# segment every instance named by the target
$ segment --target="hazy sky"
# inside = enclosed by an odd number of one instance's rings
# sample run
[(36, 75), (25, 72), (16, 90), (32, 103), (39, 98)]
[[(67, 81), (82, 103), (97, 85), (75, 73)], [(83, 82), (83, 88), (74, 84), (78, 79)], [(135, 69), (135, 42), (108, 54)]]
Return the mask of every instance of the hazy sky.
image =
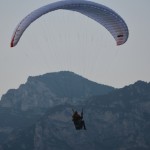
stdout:
[(127, 24), (129, 29), (129, 39), (125, 44), (117, 47), (114, 39), (106, 29), (94, 21), (78, 13), (67, 11), (63, 11), (61, 10), (50, 13), (42, 17), (29, 26), (23, 35), (17, 46), (13, 48), (10, 48), (10, 41), (14, 30), (16, 26), (21, 20), (25, 16), (32, 11), (46, 4), (57, 1), (55, 0), (12, 0), (14, 1), (6, 0), (0, 0), (0, 17), (1, 21), (0, 26), (0, 69), (0, 96), (6, 93), (8, 89), (17, 88), (22, 84), (26, 82), (29, 76), (33, 76), (40, 75), (45, 73), (66, 70), (72, 71), (94, 81), (119, 88), (129, 84), (131, 84), (138, 80), (150, 81), (150, 37), (149, 39), (150, 31), (150, 0), (92, 0), (107, 6), (114, 10), (119, 14), (120, 14)]

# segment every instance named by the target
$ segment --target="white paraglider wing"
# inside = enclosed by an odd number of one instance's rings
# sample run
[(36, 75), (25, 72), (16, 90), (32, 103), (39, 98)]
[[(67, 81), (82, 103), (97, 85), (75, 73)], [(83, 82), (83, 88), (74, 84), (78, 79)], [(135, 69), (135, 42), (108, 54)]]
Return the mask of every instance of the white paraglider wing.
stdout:
[(117, 45), (121, 45), (125, 43), (127, 41), (129, 33), (128, 30), (128, 28), (124, 20), (115, 12), (111, 9), (103, 5), (89, 1), (83, 0), (63, 0), (65, 1), (54, 2), (56, 3), (49, 4), (38, 9), (32, 12), (28, 15), (20, 22), (16, 28), (12, 37), (11, 43), (10, 46), (13, 47), (17, 44), (23, 33), (30, 24), (40, 17), (45, 14), (56, 10), (61, 9), (79, 12), (80, 13), (96, 21), (102, 25), (109, 31), (116, 41)]

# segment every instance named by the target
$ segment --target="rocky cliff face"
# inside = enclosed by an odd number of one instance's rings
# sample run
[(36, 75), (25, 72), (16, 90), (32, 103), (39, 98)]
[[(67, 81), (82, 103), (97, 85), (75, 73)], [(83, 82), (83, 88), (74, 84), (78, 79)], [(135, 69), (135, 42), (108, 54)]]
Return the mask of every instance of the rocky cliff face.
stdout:
[[(44, 140), (53, 141), (54, 138), (55, 144), (56, 149), (60, 149), (60, 147), (64, 147), (64, 149), (97, 149), (97, 150), (102, 149), (130, 149), (134, 150), (141, 149), (150, 149), (150, 141), (148, 137), (150, 136), (149, 126), (150, 124), (150, 113), (149, 109), (150, 97), (150, 84), (143, 82), (139, 81), (134, 84), (121, 89), (115, 91), (110, 94), (103, 96), (99, 96), (90, 99), (88, 103), (83, 105), (85, 109), (85, 118), (87, 129), (87, 131), (78, 132), (71, 129), (73, 128), (72, 123), (69, 119), (70, 113), (70, 106), (66, 107), (66, 105), (56, 109), (58, 111), (50, 111), (45, 117), (44, 121), (39, 122), (35, 129), (38, 129), (38, 127), (41, 127), (42, 134), (41, 138)], [(48, 141), (48, 144), (43, 144), (43, 149), (47, 148), (51, 149)], [(42, 125), (44, 122), (44, 126)], [(51, 136), (48, 135), (51, 134)]]
[[(91, 150), (111, 150), (150, 150), (150, 87), (150, 83), (146, 83), (141, 81), (139, 81), (134, 84), (125, 87), (121, 89), (117, 89), (108, 94), (103, 95), (99, 96), (93, 96), (87, 99), (81, 105), (63, 104), (52, 107), (37, 120), (29, 126), (23, 129), (16, 133), (12, 133), (10, 137), (6, 143), (1, 144), (1, 150), (20, 150), (24, 149), (31, 150), (60, 150), (58, 149), (67, 150), (84, 150), (82, 149)], [(71, 109), (75, 107), (78, 111), (79, 110), (84, 107), (84, 119), (86, 123), (87, 130), (76, 131), (73, 124), (71, 120), (71, 116), (72, 114)]]
[(86, 100), (87, 97), (94, 95), (105, 94), (115, 89), (108, 86), (98, 84), (94, 82), (88, 80), (72, 72), (62, 71), (63, 72), (49, 73), (44, 75), (33, 77), (29, 77), (26, 83), (21, 85), (18, 89), (13, 89), (9, 90), (6, 94), (2, 96), (0, 103), (0, 144), (5, 142), (10, 139), (14, 139), (18, 135), (18, 131), (23, 130), (28, 127), (32, 125), (43, 116), (47, 109), (52, 108), (55, 106), (60, 105), (65, 103), (70, 104), (76, 105), (82, 101)]
[(19, 110), (25, 111), (29, 109), (38, 108), (48, 108), (65, 102), (69, 103), (75, 103), (80, 101), (90, 96), (94, 95), (98, 95), (105, 94), (115, 89), (111, 87), (99, 84), (96, 83), (88, 80), (78, 75), (71, 72), (65, 71), (61, 71), (63, 72), (53, 73), (49, 73), (41, 76), (33, 77), (29, 77), (27, 83), (26, 83), (22, 85), (17, 89), (13, 89), (9, 90), (6, 94), (2, 96), (0, 103), (0, 106), (3, 107), (21, 109)]

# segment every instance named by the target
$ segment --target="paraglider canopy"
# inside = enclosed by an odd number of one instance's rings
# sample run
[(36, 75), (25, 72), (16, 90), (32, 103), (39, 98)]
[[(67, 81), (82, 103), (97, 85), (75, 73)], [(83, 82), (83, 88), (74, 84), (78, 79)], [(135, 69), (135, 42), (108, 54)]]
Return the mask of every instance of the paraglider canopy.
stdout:
[(13, 47), (17, 44), (23, 33), (30, 24), (43, 15), (56, 10), (61, 9), (73, 11), (78, 12), (96, 21), (100, 24), (104, 26), (111, 34), (114, 38), (116, 42), (117, 45), (121, 45), (125, 43), (127, 41), (129, 33), (128, 30), (128, 28), (125, 22), (116, 12), (109, 8), (105, 6), (91, 1), (81, 0), (62, 0), (64, 1), (60, 1), (53, 3), (47, 5), (39, 8), (35, 10), (28, 15), (24, 18), (22, 20), (18, 25), (15, 30), (13, 35), (12, 38), (10, 46)]

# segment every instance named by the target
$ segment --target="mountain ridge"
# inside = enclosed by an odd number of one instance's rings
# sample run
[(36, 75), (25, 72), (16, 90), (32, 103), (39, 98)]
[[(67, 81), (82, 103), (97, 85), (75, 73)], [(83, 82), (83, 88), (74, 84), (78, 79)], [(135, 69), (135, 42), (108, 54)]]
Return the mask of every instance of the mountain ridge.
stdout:
[(62, 72), (49, 73), (42, 75), (33, 77), (29, 77), (26, 83), (21, 85), (18, 89), (13, 89), (9, 90), (6, 94), (2, 96), (0, 103), (0, 106), (5, 107), (12, 107), (19, 108), (22, 110), (33, 109), (31, 108), (41, 107), (45, 108), (50, 107), (57, 104), (64, 103), (65, 101), (69, 102), (70, 101), (74, 101), (74, 103), (78, 100), (82, 101), (83, 100), (87, 97), (94, 95), (99, 95), (104, 94), (113, 90), (114, 90), (114, 88), (109, 86), (99, 84), (95, 82), (91, 81), (72, 72), (64, 71), (60, 71)]
[[(60, 150), (58, 149), (67, 150), (80, 150), (84, 149), (89, 150), (97, 150), (101, 149), (106, 150), (149, 150), (150, 148), (150, 83), (142, 81), (138, 81), (134, 83), (119, 89), (113, 89), (106, 93), (101, 95), (91, 95), (83, 98), (84, 100), (83, 102), (81, 97), (75, 98), (76, 103), (70, 98), (66, 99), (66, 101), (61, 101), (62, 97), (56, 95), (58, 99), (62, 103), (57, 103), (57, 98), (53, 102), (57, 104), (55, 105), (44, 107), (30, 107), (33, 109), (19, 109), (18, 103), (13, 103), (18, 107), (5, 107), (0, 104), (0, 150), (46, 150)], [(87, 130), (76, 131), (71, 117), (72, 115), (72, 108), (80, 112), (83, 107), (84, 116), (84, 120), (86, 124)], [(38, 82), (33, 81), (31, 76), (29, 79), (30, 83), (33, 82), (31, 85), (37, 85)], [(38, 86), (33, 86), (32, 89), (29, 83), (28, 87), (31, 88), (31, 94), (33, 87), (40, 87)], [(61, 82), (64, 79), (61, 73)], [(25, 84), (20, 87), (24, 88)], [(44, 90), (48, 88), (44, 86)], [(39, 89), (36, 91), (41, 92)], [(30, 99), (31, 102), (34, 99)], [(46, 83), (47, 80), (44, 79)], [(42, 92), (43, 95), (43, 89)]]

